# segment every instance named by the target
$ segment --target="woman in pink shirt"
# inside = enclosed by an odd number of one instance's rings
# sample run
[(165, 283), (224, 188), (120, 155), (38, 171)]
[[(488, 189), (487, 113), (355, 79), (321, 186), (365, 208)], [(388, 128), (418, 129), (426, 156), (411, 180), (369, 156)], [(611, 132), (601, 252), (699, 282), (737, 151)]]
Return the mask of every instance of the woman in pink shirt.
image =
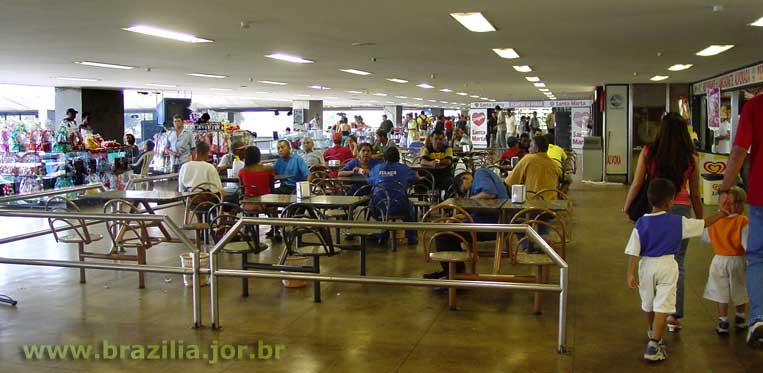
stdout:
[[(649, 180), (664, 178), (672, 181), (676, 187), (677, 192), (671, 213), (689, 217), (693, 209), (696, 219), (702, 219), (703, 215), (702, 205), (699, 192), (699, 162), (697, 153), (689, 134), (687, 122), (677, 113), (668, 113), (662, 118), (659, 135), (656, 140), (651, 144), (644, 146), (639, 158), (633, 181), (630, 188), (623, 211), (627, 212), (644, 184), (645, 178), (648, 174)], [(667, 317), (668, 331), (675, 332), (681, 329), (679, 319), (683, 317), (684, 289), (684, 262), (688, 241), (683, 239), (679, 252), (675, 257), (679, 270), (679, 274), (676, 304), (676, 313)]]

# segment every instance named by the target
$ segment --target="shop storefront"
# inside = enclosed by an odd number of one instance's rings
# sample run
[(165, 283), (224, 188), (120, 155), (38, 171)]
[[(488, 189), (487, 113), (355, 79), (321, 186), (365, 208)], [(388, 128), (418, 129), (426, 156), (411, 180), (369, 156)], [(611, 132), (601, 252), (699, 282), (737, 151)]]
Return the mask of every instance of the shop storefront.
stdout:
[[(702, 81), (697, 82), (692, 85), (692, 108), (694, 121), (693, 125), (697, 135), (697, 140), (701, 168), (700, 172), (704, 175), (721, 175), (725, 171), (728, 158), (736, 131), (742, 107), (746, 101), (759, 94), (763, 93), (763, 62), (719, 75)], [(712, 185), (717, 187), (717, 183), (709, 183), (705, 181), (703, 185)]]

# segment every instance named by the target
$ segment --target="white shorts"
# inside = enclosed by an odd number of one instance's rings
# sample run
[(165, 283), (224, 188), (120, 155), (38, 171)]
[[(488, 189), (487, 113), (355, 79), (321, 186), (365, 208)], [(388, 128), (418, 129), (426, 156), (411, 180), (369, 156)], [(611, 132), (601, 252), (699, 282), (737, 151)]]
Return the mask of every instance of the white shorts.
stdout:
[(746, 287), (746, 261), (744, 256), (730, 256), (714, 255), (709, 272), (708, 279), (704, 293), (704, 298), (720, 303), (733, 303), (740, 306), (749, 302)]
[(642, 302), (642, 309), (646, 312), (673, 313), (676, 311), (676, 298), (678, 275), (678, 266), (673, 255), (667, 255), (660, 257), (641, 257), (638, 270), (639, 280), (639, 291)]

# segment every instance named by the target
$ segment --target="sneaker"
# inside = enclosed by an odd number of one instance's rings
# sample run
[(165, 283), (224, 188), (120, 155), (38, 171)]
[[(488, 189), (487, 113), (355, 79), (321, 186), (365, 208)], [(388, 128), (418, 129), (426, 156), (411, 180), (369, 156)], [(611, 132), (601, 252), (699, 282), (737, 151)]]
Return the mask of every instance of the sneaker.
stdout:
[(716, 328), (716, 332), (720, 335), (727, 335), (729, 334), (729, 330), (730, 324), (728, 321), (724, 321), (720, 320), (719, 321)]
[(674, 316), (669, 316), (667, 320), (667, 327), (669, 332), (676, 332), (680, 331), (682, 327), (681, 326), (679, 320), (679, 319)]
[(735, 328), (738, 329), (746, 329), (748, 325), (747, 326), (747, 322), (746, 318), (740, 316), (736, 316), (735, 319)]
[(644, 354), (644, 360), (655, 362), (664, 360), (668, 357), (663, 343), (650, 340), (647, 345), (646, 350)]
[(424, 274), (422, 277), (425, 279), (439, 279), (447, 277), (447, 272), (443, 271), (436, 271), (438, 272), (427, 273), (429, 274)]
[(647, 330), (647, 335), (649, 340), (653, 339), (653, 332), (651, 328)]
[(268, 238), (272, 238), (274, 234), (274, 229), (271, 228), (267, 233), (266, 231), (266, 237)]
[(763, 321), (758, 321), (749, 327), (748, 333), (747, 340), (748, 345), (752, 347), (760, 346), (763, 342)]

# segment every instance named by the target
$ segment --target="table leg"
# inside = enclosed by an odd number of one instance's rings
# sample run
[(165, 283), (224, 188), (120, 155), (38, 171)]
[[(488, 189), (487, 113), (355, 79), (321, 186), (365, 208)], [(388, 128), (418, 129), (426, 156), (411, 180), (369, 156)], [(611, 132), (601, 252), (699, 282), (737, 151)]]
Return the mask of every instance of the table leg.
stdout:
[(360, 275), (365, 277), (366, 273), (366, 238), (368, 238), (364, 235), (361, 235), (360, 242)]
[[(162, 233), (166, 242), (172, 242), (173, 240), (171, 235), (170, 234), (161, 222), (158, 222), (158, 227)], [(151, 208), (150, 203), (147, 201), (141, 201), (142, 205), (144, 206), (145, 210), (148, 214), (151, 214), (155, 215), (155, 211)]]
[[(493, 265), (492, 274), (498, 274), (500, 270), (500, 261), (502, 256), (503, 246), (505, 245), (504, 241), (504, 234), (500, 232), (497, 235), (495, 252), (494, 253), (494, 260)], [(506, 214), (505, 210), (501, 210), (499, 217), (499, 224), (505, 224), (506, 218)]]

